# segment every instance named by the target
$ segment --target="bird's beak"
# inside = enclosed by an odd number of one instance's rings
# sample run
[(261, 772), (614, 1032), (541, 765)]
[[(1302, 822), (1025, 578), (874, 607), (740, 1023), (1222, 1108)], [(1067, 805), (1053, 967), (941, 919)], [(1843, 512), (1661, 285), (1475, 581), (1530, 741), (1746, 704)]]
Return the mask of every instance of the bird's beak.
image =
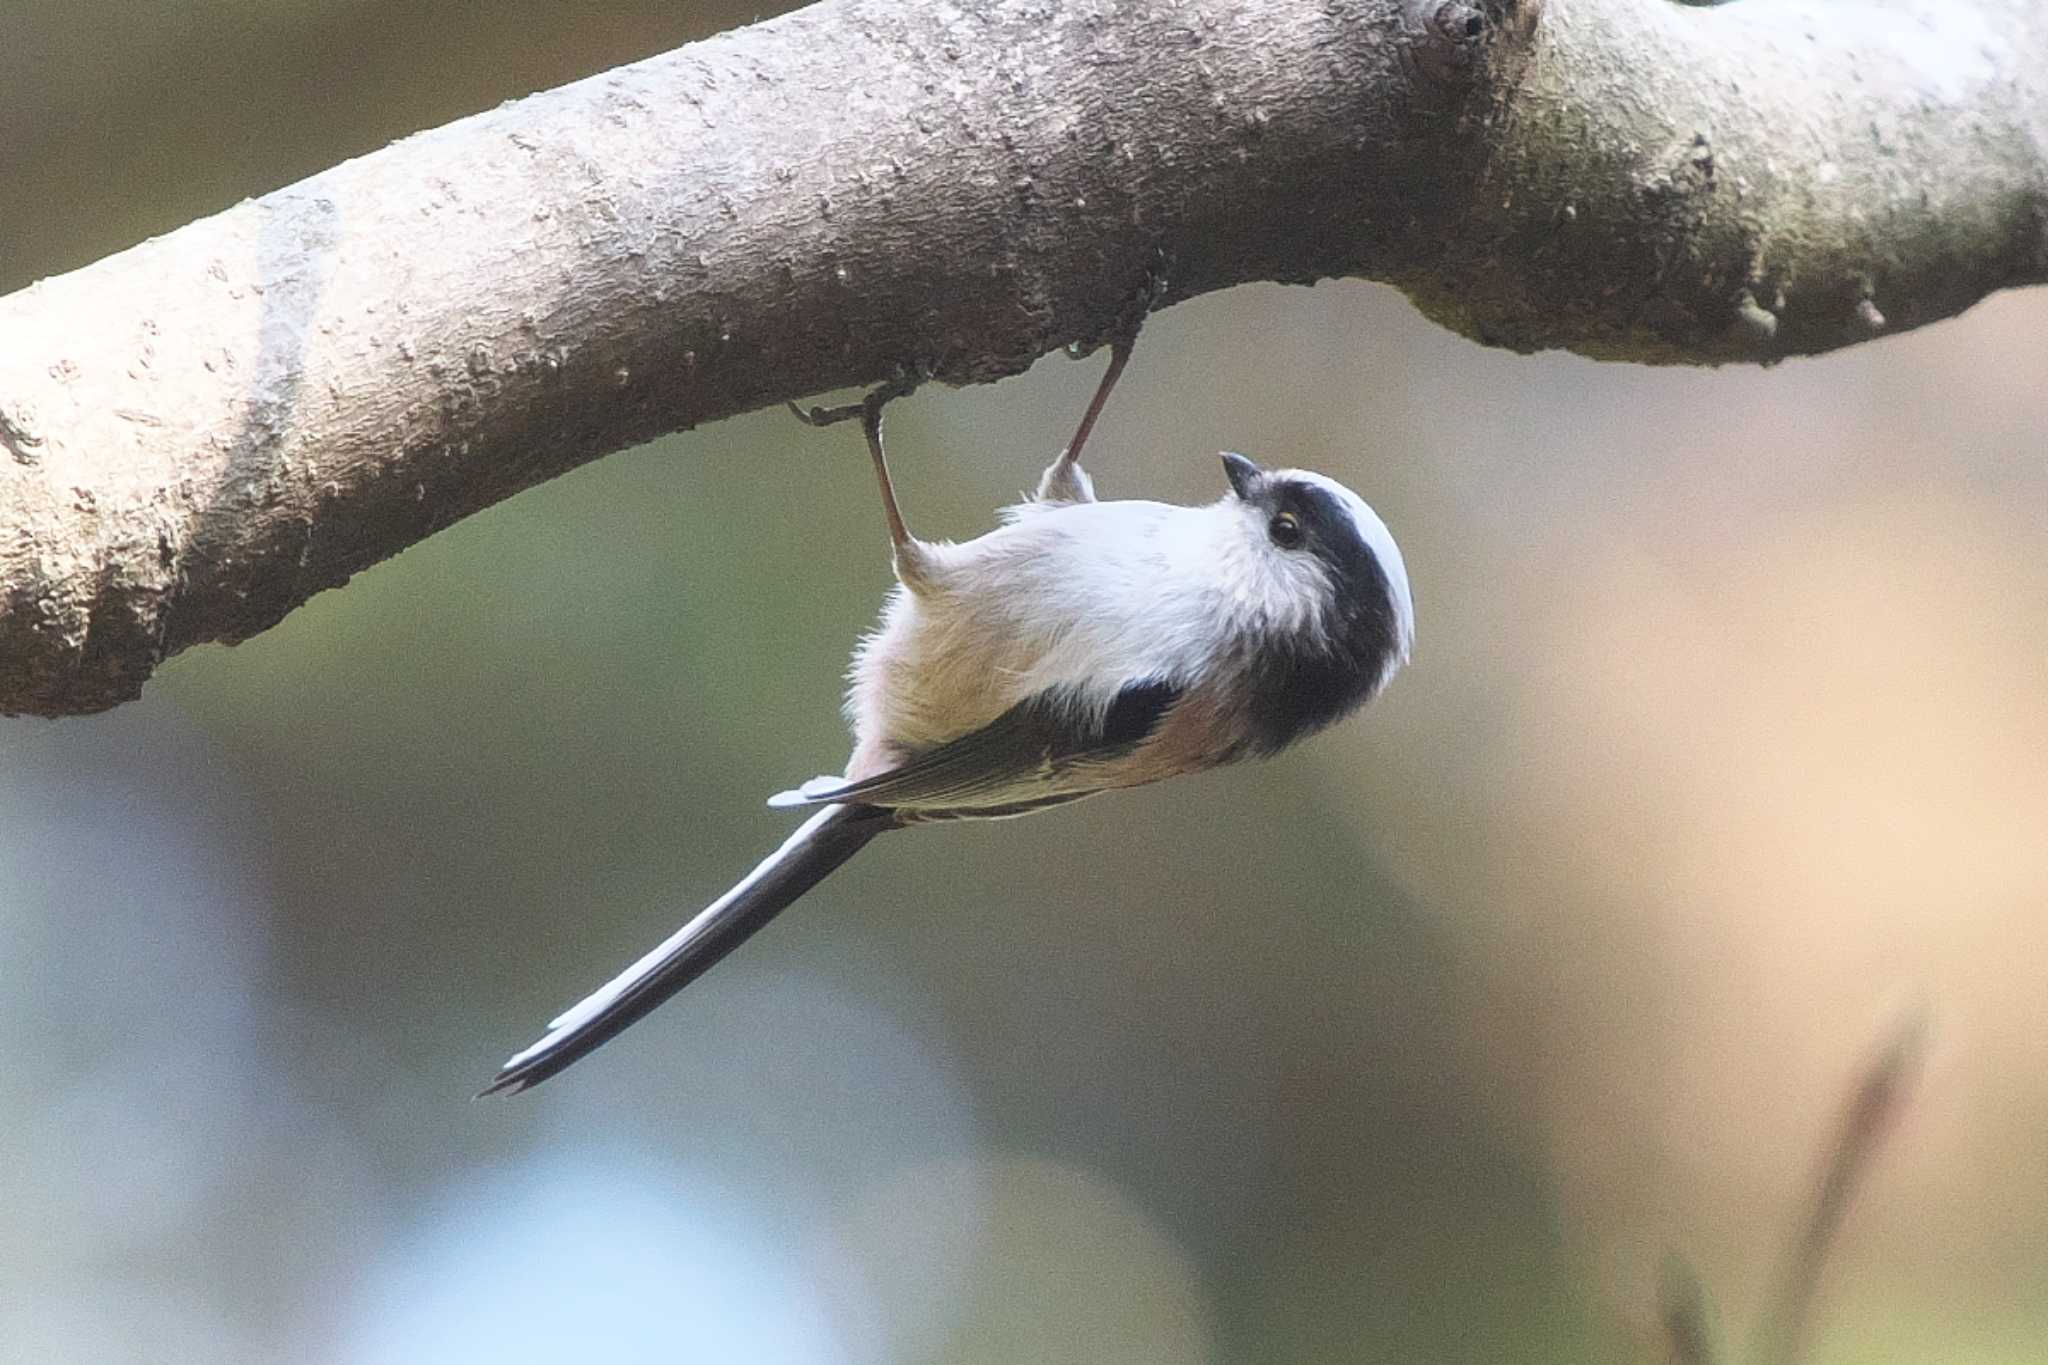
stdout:
[(1241, 500), (1247, 500), (1252, 497), (1257, 486), (1264, 476), (1262, 468), (1249, 458), (1234, 452), (1222, 452), (1221, 457), (1227, 477), (1234, 491)]

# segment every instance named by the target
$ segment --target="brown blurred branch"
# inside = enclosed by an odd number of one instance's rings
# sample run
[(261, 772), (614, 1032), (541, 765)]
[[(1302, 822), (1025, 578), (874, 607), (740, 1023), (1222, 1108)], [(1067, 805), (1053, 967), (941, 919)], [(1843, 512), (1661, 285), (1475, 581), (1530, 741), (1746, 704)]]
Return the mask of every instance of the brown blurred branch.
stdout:
[(162, 658), (198, 642), (247, 638), (320, 591), (460, 518), (608, 451), (799, 395), (911, 373), (963, 384), (1013, 374), (1059, 344), (1101, 339), (1163, 261), (1166, 303), (1247, 281), (1359, 276), (1394, 282), (1434, 318), (1490, 344), (1654, 361), (1772, 360), (1945, 318), (1997, 288), (2048, 278), (2048, 15), (2032, 0), (1911, 0), (1851, 7), (1814, 0), (1751, 0), (1707, 9), (1645, 0), (1370, 0), (1042, 5), (1005, 0), (943, 9), (897, 0), (832, 0), (420, 135), (0, 302), (0, 712), (83, 713), (133, 697)]
[(1871, 1059), (1849, 1095), (1821, 1167), (1811, 1208), (1790, 1246), (1762, 1314), (1750, 1360), (1753, 1365), (1793, 1365), (1801, 1356), (1822, 1271), (1851, 1202), (1902, 1108), (1926, 1045), (1926, 1019), (1917, 1011), (1902, 1021)]
[(1721, 1356), (1714, 1343), (1705, 1291), (1690, 1263), (1674, 1255), (1667, 1262), (1661, 1287), (1660, 1320), (1669, 1365), (1715, 1365)]
[[(1926, 1016), (1917, 1009), (1900, 1019), (1855, 1080), (1828, 1146), (1824, 1149), (1812, 1201), (1771, 1284), (1748, 1358), (1749, 1365), (1795, 1365), (1802, 1357), (1823, 1268), (1855, 1194), (1869, 1170), (1882, 1143), (1901, 1112), (1927, 1043)], [(1676, 1257), (1666, 1270), (1659, 1315), (1670, 1365), (1714, 1365), (1720, 1358), (1709, 1330), (1705, 1290), (1688, 1264)]]

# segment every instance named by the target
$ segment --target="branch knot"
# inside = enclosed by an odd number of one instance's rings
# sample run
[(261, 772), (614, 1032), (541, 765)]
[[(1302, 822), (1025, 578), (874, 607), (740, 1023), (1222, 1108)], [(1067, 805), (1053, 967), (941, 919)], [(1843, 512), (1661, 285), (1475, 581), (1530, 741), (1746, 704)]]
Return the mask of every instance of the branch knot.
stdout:
[(1511, 0), (1408, 0), (1403, 21), (1409, 46), (1404, 56), (1417, 72), (1439, 86), (1466, 86), (1476, 79), (1493, 36), (1504, 29), (1515, 4)]

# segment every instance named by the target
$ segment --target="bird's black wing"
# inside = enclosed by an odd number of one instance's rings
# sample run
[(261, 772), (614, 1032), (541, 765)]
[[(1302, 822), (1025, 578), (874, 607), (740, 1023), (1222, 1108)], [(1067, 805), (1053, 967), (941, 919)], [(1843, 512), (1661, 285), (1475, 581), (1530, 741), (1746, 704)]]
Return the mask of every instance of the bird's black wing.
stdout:
[(1099, 716), (1080, 704), (1069, 689), (1051, 689), (1026, 698), (983, 727), (929, 749), (893, 770), (853, 783), (821, 778), (770, 800), (777, 808), (851, 801), (905, 811), (1014, 813), (1053, 801), (1072, 799), (1098, 790), (1087, 769), (1127, 756), (1155, 732), (1185, 689), (1164, 680), (1148, 679), (1127, 684)]

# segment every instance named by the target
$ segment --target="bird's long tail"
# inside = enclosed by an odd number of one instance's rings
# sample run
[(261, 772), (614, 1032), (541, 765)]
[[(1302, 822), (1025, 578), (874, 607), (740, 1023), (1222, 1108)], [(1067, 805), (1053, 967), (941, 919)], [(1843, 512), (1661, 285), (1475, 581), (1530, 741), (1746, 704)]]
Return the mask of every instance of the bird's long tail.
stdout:
[(849, 859), (877, 835), (897, 825), (890, 811), (868, 806), (832, 804), (810, 819), (741, 881), (617, 977), (553, 1020), (543, 1038), (511, 1057), (479, 1095), (515, 1093), (540, 1083), (602, 1045), (704, 972)]

